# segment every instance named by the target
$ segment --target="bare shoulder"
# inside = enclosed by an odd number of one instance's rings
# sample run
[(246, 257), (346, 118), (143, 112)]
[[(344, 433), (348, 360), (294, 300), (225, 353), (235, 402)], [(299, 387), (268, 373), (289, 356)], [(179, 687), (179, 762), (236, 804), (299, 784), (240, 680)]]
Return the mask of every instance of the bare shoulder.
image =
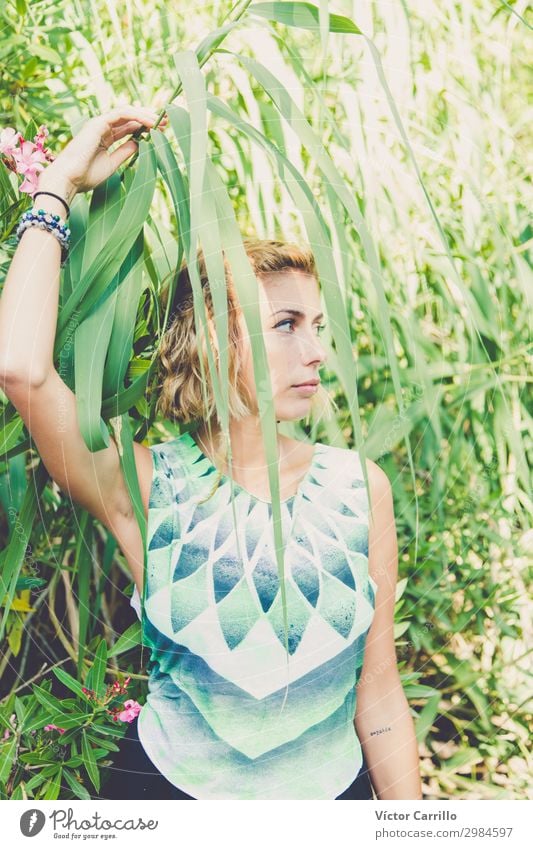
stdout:
[(384, 497), (387, 497), (391, 490), (391, 485), (387, 474), (379, 465), (366, 457), (366, 464), (368, 472), (369, 481), (372, 497), (376, 497), (378, 500)]
[[(376, 531), (378, 527), (384, 524), (389, 524), (393, 515), (393, 496), (391, 483), (387, 474), (376, 462), (366, 457), (365, 462), (368, 479), (369, 511), (369, 515), (370, 531)], [(361, 473), (364, 477), (363, 466), (363, 462), (358, 453), (360, 461), (361, 469)]]

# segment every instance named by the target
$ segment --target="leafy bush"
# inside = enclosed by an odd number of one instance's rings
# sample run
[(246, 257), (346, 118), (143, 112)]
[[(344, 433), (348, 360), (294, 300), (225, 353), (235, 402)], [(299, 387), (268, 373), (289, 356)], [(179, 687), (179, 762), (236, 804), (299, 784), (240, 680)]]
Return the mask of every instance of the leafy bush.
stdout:
[[(238, 3), (233, 13), (205, 3), (193, 17), (155, 0), (138, 0), (132, 16), (123, 3), (18, 3), (1, 10), (6, 35), (0, 83), (1, 126), (14, 126), (30, 138), (46, 123), (56, 151), (82, 118), (122, 101), (170, 105), (173, 138), (162, 140), (155, 133), (141, 141), (138, 160), (88, 199), (79, 195), (72, 206), (72, 257), (63, 277), (55, 356), (62, 379), (74, 390), (77, 381), (91, 381), (91, 393), (78, 400), (85, 440), (96, 450), (115, 431), (124, 449), (124, 471), (135, 498), (132, 439), (150, 444), (177, 435), (172, 423), (154, 421), (154, 362), (169, 313), (160, 303), (178, 265), (208, 221), (220, 223), (219, 248), (237, 244), (237, 234), (309, 240), (318, 259), (327, 314), (341, 331), (322, 337), (329, 350), (325, 383), (338, 408), (334, 421), (287, 427), (287, 434), (361, 448), (384, 468), (393, 486), (400, 550), (395, 636), (402, 678), (416, 721), (426, 798), (527, 798), (528, 695), (526, 669), (529, 651), (524, 638), (531, 559), (531, 440), (528, 289), (532, 281), (530, 189), (522, 168), (526, 147), (523, 101), (526, 26), (511, 7), (482, 0), (443, 3), (437, 16), (424, 0), (395, 5), (378, 0), (355, 28), (334, 18), (312, 30), (272, 20), (272, 4)], [(80, 687), (104, 640), (112, 655), (134, 646), (120, 667), (138, 683), (141, 702), (146, 682), (136, 626), (123, 600), (133, 589), (127, 565), (110, 534), (66, 499), (50, 481), (15, 410), (1, 396), (0, 527), (1, 622), (7, 642), (0, 665), (3, 682), (2, 722), (9, 735), (2, 743), (2, 791), (10, 798), (68, 798), (97, 789), (98, 776), (123, 728), (109, 718), (106, 706), (83, 697), (54, 702), (49, 678), (21, 697), (14, 691), (42, 673), (42, 662), (71, 662)], [(25, 202), (6, 173), (0, 175), (2, 230), (0, 268), (5, 273), (15, 246), (9, 235)], [(191, 123), (207, 144), (204, 160), (190, 162)], [(199, 207), (189, 191), (204, 166), (211, 183)], [(41, 730), (66, 712), (81, 721), (61, 734)], [(100, 359), (88, 357), (95, 326), (107, 328)], [(199, 44), (195, 51), (176, 51), (176, 44)], [(283, 13), (302, 13), (293, 3), (283, 3)], [(192, 79), (203, 96), (194, 102)], [(215, 187), (226, 207), (214, 204)]]

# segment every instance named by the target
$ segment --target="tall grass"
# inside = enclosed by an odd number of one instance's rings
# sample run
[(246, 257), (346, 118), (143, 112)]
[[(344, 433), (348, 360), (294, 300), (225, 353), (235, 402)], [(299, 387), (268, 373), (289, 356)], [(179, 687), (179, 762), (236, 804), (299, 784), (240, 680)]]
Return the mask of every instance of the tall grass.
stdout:
[[(108, 109), (119, 100), (169, 106), (173, 137), (154, 134), (140, 142), (139, 159), (89, 197), (77, 197), (72, 209), (73, 252), (63, 280), (55, 351), (63, 379), (76, 391), (81, 428), (92, 451), (108, 443), (110, 426), (123, 445), (123, 467), (142, 529), (144, 525), (130, 441), (159, 441), (177, 433), (173, 424), (154, 421), (154, 369), (158, 342), (170, 315), (159, 307), (159, 296), (185, 256), (192, 262), (198, 239), (210, 252), (210, 275), (217, 279), (222, 248), (229, 255), (242, 301), (256, 284), (243, 255), (241, 234), (309, 241), (316, 255), (329, 327), (327, 386), (339, 410), (333, 420), (283, 426), (286, 434), (356, 448), (384, 468), (393, 486), (401, 557), (396, 612), (396, 640), (405, 691), (416, 714), (426, 797), (523, 798), (527, 796), (527, 566), (531, 549), (531, 440), (528, 294), (531, 290), (531, 233), (526, 217), (531, 191), (525, 173), (528, 116), (521, 91), (525, 82), (526, 3), (496, 8), (489, 2), (337, 3), (334, 10), (322, 2), (313, 13), (292, 4), (214, 4), (200, 7), (191, 20), (157, 2), (79, 2), (60, 9), (73, 33), (66, 38), (64, 72), (48, 82), (50, 103), (76, 92), (77, 105), (66, 114), (73, 130), (84, 113)], [(127, 583), (127, 568), (112, 539), (82, 511), (74, 512), (47, 478), (32, 452), (16, 411), (6, 403), (0, 429), (4, 549), (0, 556), (4, 598), (2, 624), (9, 640), (1, 664), (9, 693), (30, 673), (28, 646), (35, 639), (43, 656), (60, 664), (67, 652), (82, 681), (103, 635), (111, 647), (110, 661), (136, 645), (140, 631), (135, 625), (116, 643), (124, 612), (114, 589)], [(244, 315), (249, 326), (270, 477), (279, 571), (284, 574), (275, 455), (275, 426), (265, 354), (256, 311), (248, 307)], [(64, 589), (53, 624), (51, 655), (44, 652), (50, 575), (62, 574)], [(220, 374), (209, 364), (222, 425), (228, 427), (227, 363), (222, 356)], [(25, 39), (39, 42), (59, 11), (51, 9), (52, 21), (26, 18)], [(43, 107), (31, 92), (15, 100), (12, 122)], [(223, 340), (226, 321), (223, 289), (215, 290), (218, 334)], [(21, 611), (27, 586), (37, 587), (33, 611)], [(86, 355), (98, 329), (100, 359)], [(135, 656), (127, 654), (120, 668), (135, 669)], [(198, 330), (205, 332), (205, 315), (197, 308)], [(4, 245), (4, 269), (14, 247)]]

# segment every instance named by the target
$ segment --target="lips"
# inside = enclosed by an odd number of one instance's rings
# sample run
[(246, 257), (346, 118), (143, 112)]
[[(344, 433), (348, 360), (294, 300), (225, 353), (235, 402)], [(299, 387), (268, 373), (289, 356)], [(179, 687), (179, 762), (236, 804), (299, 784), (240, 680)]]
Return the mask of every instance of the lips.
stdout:
[(312, 379), (303, 383), (292, 385), (296, 387), (309, 386), (315, 386), (319, 384), (320, 380), (316, 379)]

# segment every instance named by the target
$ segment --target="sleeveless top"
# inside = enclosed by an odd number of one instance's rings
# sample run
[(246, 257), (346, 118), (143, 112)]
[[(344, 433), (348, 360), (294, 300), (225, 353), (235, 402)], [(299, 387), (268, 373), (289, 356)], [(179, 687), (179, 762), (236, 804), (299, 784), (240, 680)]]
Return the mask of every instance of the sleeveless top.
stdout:
[[(223, 476), (207, 502), (218, 472), (187, 431), (175, 439), (152, 446), (153, 472), (149, 502), (143, 642), (151, 648), (147, 699), (138, 717), (138, 736), (149, 758), (168, 781), (196, 799), (335, 799), (354, 781), (362, 765), (362, 749), (355, 730), (356, 686), (360, 676), (366, 638), (374, 615), (376, 584), (368, 574), (368, 499), (358, 452), (316, 442), (312, 463), (296, 494), (281, 502), (287, 612), (289, 631), (289, 661), (287, 665), (282, 602), (271, 519), (272, 507), (233, 482), (237, 534), (233, 522), (230, 478)], [(140, 615), (140, 597), (136, 588), (131, 603)]]

